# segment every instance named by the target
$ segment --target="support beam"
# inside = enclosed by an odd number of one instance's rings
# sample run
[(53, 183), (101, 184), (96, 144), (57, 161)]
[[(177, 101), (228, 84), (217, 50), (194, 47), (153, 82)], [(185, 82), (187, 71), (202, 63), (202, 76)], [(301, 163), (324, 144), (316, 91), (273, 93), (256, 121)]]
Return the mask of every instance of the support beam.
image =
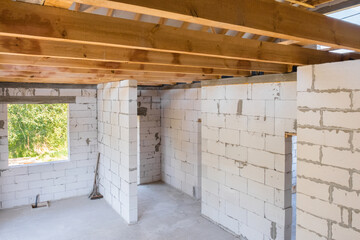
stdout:
[[(245, 70), (282, 73), (287, 71), (286, 65), (269, 63), (255, 62), (239, 60), (215, 58), (211, 58), (202, 56), (194, 56), (185, 54), (169, 53), (140, 50), (136, 50), (112, 47), (53, 41), (41, 40), (36, 40), (24, 38), (4, 37), (0, 36), (0, 63), (7, 63), (8, 60), (12, 63), (17, 60), (24, 63), (33, 61), (27, 58), (21, 59), (25, 56), (63, 58), (62, 65), (68, 59), (101, 61), (105, 63), (95, 64), (102, 67), (107, 66), (118, 66), (118, 64), (108, 64), (105, 62), (114, 62), (121, 63), (128, 62), (142, 64), (152, 64), (194, 67)], [(10, 56), (14, 54), (11, 59)]]
[(28, 37), (37, 41), (41, 39), (55, 40), (65, 42), (95, 44), (95, 45), (124, 47), (136, 49), (176, 53), (183, 53), (202, 56), (254, 61), (268, 62), (295, 65), (317, 64), (342, 60), (340, 55), (292, 46), (284, 46), (276, 44), (241, 38), (234, 38), (230, 36), (198, 32), (194, 35), (194, 31), (176, 28), (168, 26), (134, 21), (129, 20), (76, 12), (63, 9), (6, 1), (0, 3), (0, 27), (2, 36)]
[(233, 30), (278, 38), (324, 45), (339, 48), (345, 48), (360, 51), (360, 26), (327, 17), (322, 15), (297, 8), (271, 0), (194, 0), (169, 0), (165, 1), (161, 0), (78, 0), (82, 3), (128, 11), (194, 23)]
[(1, 77), (0, 82), (12, 82), (35, 83), (46, 83), (69, 84), (96, 84), (115, 81), (128, 80), (132, 79), (140, 82), (144, 85), (148, 85), (152, 83), (167, 84), (172, 83), (183, 82), (190, 83), (194, 81), (200, 81), (203, 79), (190, 78), (192, 79), (178, 78), (173, 78), (165, 77), (167, 78), (157, 77), (153, 77), (145, 76), (147, 77), (137, 76), (125, 76), (114, 79), (86, 79), (64, 78), (60, 78), (55, 80), (52, 78), (33, 78), (29, 77), (13, 78), (9, 78)]
[[(187, 79), (195, 81), (195, 80), (218, 79), (220, 78), (220, 76), (212, 75), (201, 75), (174, 73), (153, 73), (143, 72), (121, 71), (115, 71), (112, 73), (104, 74), (106, 73), (88, 73), (90, 72), (84, 73), (78, 70), (74, 73), (75, 72), (51, 72), (41, 71), (37, 72), (33, 71), (6, 71), (2, 70), (0, 73), (0, 78), (23, 78), (46, 79), (52, 79), (55, 81), (63, 79), (83, 79), (87, 80), (102, 79), (110, 80), (120, 78), (135, 78), (139, 76), (144, 78), (149, 77), (156, 77), (164, 79), (166, 78)], [(249, 71), (246, 75), (244, 72), (243, 76), (251, 75)]]
[[(68, 66), (57, 66), (34, 64), (19, 65), (19, 63), (11, 64), (2, 64), (0, 60), (0, 70), (5, 71), (11, 71), (15, 72), (19, 71), (38, 72), (45, 72), (68, 73), (81, 73), (104, 74), (108, 75), (125, 74), (135, 74), (136, 72), (145, 73), (143, 72), (152, 73), (168, 73), (177, 74), (198, 75), (217, 76), (221, 75), (230, 76), (244, 76), (249, 75), (249, 71), (228, 70), (214, 69), (206, 69), (187, 67), (168, 66), (152, 65), (131, 64), (127, 63), (108, 63), (108, 66), (112, 69), (106, 68), (106, 65), (102, 65), (96, 66), (85, 65), (87, 61), (81, 61), (75, 60)], [(46, 62), (51, 62), (48, 58)]]

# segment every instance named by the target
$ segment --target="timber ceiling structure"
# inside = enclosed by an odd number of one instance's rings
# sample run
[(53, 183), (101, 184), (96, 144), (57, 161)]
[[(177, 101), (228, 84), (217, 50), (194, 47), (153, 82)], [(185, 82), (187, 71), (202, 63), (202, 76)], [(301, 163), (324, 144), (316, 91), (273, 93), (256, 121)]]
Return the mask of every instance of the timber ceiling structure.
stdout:
[[(140, 85), (157, 85), (183, 83), (234, 76), (248, 76), (255, 73), (267, 74), (292, 72), (294, 66), (340, 61), (359, 58), (360, 46), (360, 26), (334, 19), (312, 11), (317, 11), (350, 1), (330, 0), (285, 0), (281, 2), (270, 0), (75, 0), (20, 0), (16, 1), (4, 0), (0, 2), (0, 82), (27, 82), (92, 84), (129, 79), (136, 79)], [(347, 54), (331, 53), (336, 49), (347, 49), (355, 52)], [(326, 49), (319, 50), (318, 45), (326, 46)]]

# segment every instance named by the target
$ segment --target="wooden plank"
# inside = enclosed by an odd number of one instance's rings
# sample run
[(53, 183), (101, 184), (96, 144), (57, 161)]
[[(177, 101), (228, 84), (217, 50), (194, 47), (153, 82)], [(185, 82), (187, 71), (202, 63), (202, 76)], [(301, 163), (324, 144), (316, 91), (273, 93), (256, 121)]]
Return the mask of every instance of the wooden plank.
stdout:
[(172, 78), (150, 77), (146, 77), (136, 76), (136, 78), (131, 76), (126, 76), (121, 78), (111, 79), (92, 79), (90, 80), (86, 79), (62, 78), (57, 79), (49, 78), (28, 78), (24, 77), (20, 78), (0, 78), (0, 82), (34, 83), (48, 83), (55, 84), (53, 83), (60, 84), (98, 84), (102, 83), (118, 81), (127, 80), (136, 80), (142, 83), (160, 83), (165, 84), (181, 82), (188, 82), (190, 83), (194, 81), (200, 81), (204, 79), (184, 79)]
[(65, 73), (102, 74), (106, 75), (127, 74), (135, 74), (136, 72), (159, 73), (165, 73), (195, 75), (203, 75), (209, 76), (213, 75), (238, 76), (244, 76), (249, 75), (249, 71), (228, 70), (214, 69), (208, 69), (206, 70), (198, 68), (188, 67), (165, 66), (153, 65), (149, 65), (131, 64), (125, 63), (120, 67), (116, 69), (85, 68), (73, 67), (41, 66), (28, 65), (24, 65), (2, 64), (0, 60), (0, 70), (5, 71), (9, 71), (16, 72), (20, 71), (33, 72), (46, 72)]
[(295, 40), (303, 42), (309, 41), (314, 44), (328, 45), (334, 47), (351, 49), (356, 51), (360, 51), (360, 27), (356, 25), (348, 23), (284, 4), (271, 0), (239, 0), (235, 1), (231, 0), (184, 0), (182, 1), (176, 0), (79, 0), (79, 2), (93, 5), (106, 7), (173, 19), (221, 28), (285, 39)]
[(115, 9), (108, 9), (107, 14), (105, 15), (112, 17), (114, 10)]
[(135, 21), (139, 21), (142, 15), (142, 14), (137, 13), (134, 18)]
[(51, 104), (70, 103), (75, 103), (76, 101), (76, 97), (72, 96), (0, 96), (0, 103), (5, 104)]
[(289, 45), (293, 44), (298, 43), (298, 41), (290, 40), (284, 40), (286, 41), (282, 41), (278, 42), (278, 44), (285, 45)]
[(75, 1), (71, 0), (45, 0), (44, 5), (47, 6), (52, 6), (62, 8), (69, 9), (73, 3)]
[[(115, 62), (120, 63), (129, 62), (141, 64), (158, 64), (163, 65), (201, 67), (206, 72), (207, 68), (232, 69), (271, 72), (277, 72), (279, 73), (288, 71), (286, 65), (269, 63), (255, 62), (244, 60), (225, 59), (174, 53), (169, 53), (141, 50), (126, 49), (106, 46), (88, 45), (84, 44), (63, 42), (43, 40), (36, 40), (25, 38), (4, 37), (0, 35), (0, 62), (5, 63), (4, 61), (11, 60), (10, 55), (15, 54), (23, 57), (28, 56), (65, 58), (67, 59), (104, 61), (98, 65), (118, 66)], [(25, 57), (23, 61), (18, 56), (19, 62), (28, 61)], [(107, 62), (112, 62), (114, 63), (105, 63)]]
[(99, 9), (99, 7), (93, 6), (89, 6), (88, 8), (82, 11), (83, 12), (87, 13), (91, 13), (98, 9)]
[(297, 74), (295, 73), (290, 73), (288, 74), (274, 74), (264, 75), (245, 77), (239, 77), (222, 79), (203, 81), (201, 83), (202, 87), (212, 86), (225, 85), (243, 84), (262, 83), (267, 83), (288, 82), (293, 82), (297, 81)]
[(185, 29), (187, 29), (189, 27), (190, 23), (188, 22), (183, 22), (180, 28)]
[(311, 4), (308, 4), (308, 3), (296, 0), (285, 0), (288, 2), (300, 5), (301, 6), (308, 8), (315, 8), (315, 6)]
[(81, 6), (81, 4), (79, 3), (75, 3), (74, 11), (79, 11)]
[(327, 3), (334, 1), (335, 0), (307, 0), (307, 2), (305, 3), (312, 5), (312, 6), (316, 6)]
[[(136, 72), (123, 72), (111, 74), (84, 73), (73, 73), (49, 72), (41, 71), (43, 72), (21, 71), (0, 71), (0, 77), (9, 79), (10, 78), (16, 78), (47, 79), (52, 79), (55, 81), (58, 79), (74, 79), (93, 80), (100, 79), (113, 80), (119, 78), (135, 78), (140, 77), (144, 78), (149, 77), (156, 77), (164, 79), (167, 78), (175, 78), (180, 80), (183, 79), (190, 79), (194, 81), (196, 80), (217, 79), (221, 76), (211, 75), (213, 76), (203, 75), (192, 75), (175, 73), (158, 73)], [(249, 73), (242, 75), (245, 76), (250, 75), (250, 71)]]
[[(29, 8), (29, 4), (7, 1), (0, 3), (0, 11), (8, 13), (0, 15), (0, 35), (5, 36), (27, 37), (38, 40), (43, 39), (55, 40), (67, 42), (94, 44), (104, 46), (114, 46), (145, 50), (152, 50), (164, 52), (181, 53), (211, 57), (218, 57), (231, 59), (255, 61), (270, 62), (295, 65), (316, 64), (341, 60), (341, 55), (293, 46), (284, 46), (276, 44), (241, 38), (234, 38), (230, 36), (198, 32), (194, 35), (194, 31), (176, 28), (168, 26), (134, 21), (130, 20), (76, 12), (62, 9), (33, 5)], [(41, 16), (40, 22), (35, 16)]]

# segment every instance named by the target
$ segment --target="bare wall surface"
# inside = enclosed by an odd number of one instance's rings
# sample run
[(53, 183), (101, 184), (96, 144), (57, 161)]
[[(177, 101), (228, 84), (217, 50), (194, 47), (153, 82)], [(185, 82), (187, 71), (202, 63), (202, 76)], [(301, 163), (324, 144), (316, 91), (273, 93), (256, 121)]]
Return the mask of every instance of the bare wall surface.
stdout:
[(154, 182), (161, 180), (161, 111), (160, 107), (161, 103), (159, 90), (148, 90), (143, 88), (137, 90), (138, 98), (137, 97), (138, 105), (138, 148), (138, 183), (142, 184)]
[(298, 71), (298, 111), (297, 115), (298, 121), (298, 147), (297, 152), (298, 156), (297, 203), (297, 239), (330, 240), (360, 239), (360, 60), (301, 67)]
[(201, 183), (200, 185), (201, 153), (200, 149), (201, 139), (201, 122), (200, 118), (201, 112), (200, 110), (201, 88), (184, 88), (182, 89), (173, 89), (161, 90), (161, 154), (162, 152), (161, 162), (162, 180), (168, 184), (196, 198), (200, 198), (201, 190), (200, 191)]
[(98, 147), (101, 154), (100, 174), (100, 190), (106, 200), (113, 208), (117, 212), (129, 223), (134, 223), (138, 220), (137, 205), (137, 82), (133, 80), (123, 80), (125, 81), (107, 83), (98, 85)]
[[(296, 132), (296, 75), (292, 74), (284, 75), (271, 75), (255, 77), (257, 83), (251, 84), (237, 84), (233, 82), (229, 85), (203, 84), (201, 101), (202, 125), (202, 214), (241, 237), (250, 240), (277, 239), (290, 240), (291, 234), (291, 138), (285, 138), (285, 132)], [(227, 84), (226, 80), (222, 80), (220, 84)], [(261, 84), (262, 77), (267, 81)], [(265, 83), (270, 80), (276, 83)], [(245, 83), (253, 79), (249, 78)]]
[(72, 89), (68, 87), (40, 88), (32, 87), (33, 85), (29, 85), (25, 88), (13, 86), (0, 88), (0, 96), (21, 98), (22, 97), (66, 97), (70, 96), (75, 97), (75, 103), (69, 104), (69, 149), (70, 157), (69, 161), (63, 161), (8, 167), (7, 112), (6, 104), (0, 104), (0, 169), (7, 169), (1, 173), (0, 178), (0, 202), (1, 208), (7, 208), (34, 203), (36, 195), (40, 194), (40, 201), (55, 200), (89, 194), (91, 190), (94, 174), (94, 170), (97, 154), (97, 122), (96, 99), (96, 89), (86, 88), (77, 88)]

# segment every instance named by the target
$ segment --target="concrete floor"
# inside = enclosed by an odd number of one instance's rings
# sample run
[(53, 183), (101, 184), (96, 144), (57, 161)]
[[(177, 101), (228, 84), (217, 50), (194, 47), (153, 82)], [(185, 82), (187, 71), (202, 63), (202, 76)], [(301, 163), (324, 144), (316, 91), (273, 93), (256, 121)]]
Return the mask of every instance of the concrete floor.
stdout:
[(200, 216), (200, 202), (194, 200), (188, 196), (164, 184), (157, 183), (149, 185), (139, 186), (139, 220), (138, 224), (129, 226), (122, 219), (103, 199), (101, 200), (90, 201), (85, 197), (81, 197), (52, 202), (50, 208), (42, 209), (32, 210), (30, 206), (16, 209), (4, 210), (0, 211), (0, 240), (99, 240), (193, 240), (200, 240), (204, 239), (209, 240), (224, 240), (237, 239), (232, 235), (204, 218)]

